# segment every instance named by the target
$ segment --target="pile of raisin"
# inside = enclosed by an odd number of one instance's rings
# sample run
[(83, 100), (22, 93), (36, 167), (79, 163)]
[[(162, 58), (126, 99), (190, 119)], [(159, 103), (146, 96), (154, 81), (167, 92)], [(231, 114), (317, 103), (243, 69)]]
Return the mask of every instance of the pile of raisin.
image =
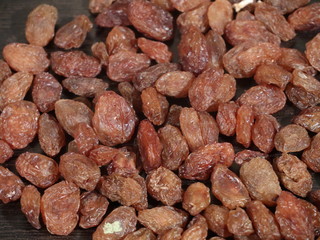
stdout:
[[(16, 42), (8, 44), (3, 48), (0, 64), (0, 200), (5, 204), (20, 199), (21, 209), (29, 223), (36, 229), (46, 228), (53, 235), (69, 235), (77, 228), (95, 228), (92, 239), (133, 240), (218, 240), (226, 239), (245, 240), (311, 240), (320, 237), (320, 191), (315, 188), (315, 175), (320, 172), (320, 85), (318, 79), (320, 68), (320, 2), (312, 3), (308, 0), (270, 0), (258, 1), (214, 0), (89, 0), (89, 9), (93, 16), (79, 15), (55, 31), (58, 15), (57, 7), (41, 4), (28, 14), (25, 32), (27, 43)], [(108, 29), (105, 41), (92, 43), (91, 53), (83, 51), (83, 45), (94, 25)], [(297, 36), (306, 32), (314, 37), (306, 43), (304, 52), (288, 47)], [(241, 93), (237, 86), (249, 81), (251, 86)], [(291, 117), (289, 125), (282, 124), (278, 115)], [(296, 117), (284, 111), (288, 105), (299, 113)], [(41, 152), (31, 152), (29, 146), (39, 144)], [(48, 53), (45, 48), (49, 43), (55, 45), (55, 51)], [(170, 48), (172, 41), (178, 41), (177, 49)]]

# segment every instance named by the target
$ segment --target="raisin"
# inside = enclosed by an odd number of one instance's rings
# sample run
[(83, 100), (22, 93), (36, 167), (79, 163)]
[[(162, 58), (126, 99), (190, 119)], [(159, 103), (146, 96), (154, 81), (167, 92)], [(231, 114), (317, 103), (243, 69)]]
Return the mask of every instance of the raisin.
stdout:
[(61, 27), (56, 33), (56, 35), (54, 41), (55, 45), (59, 47), (67, 50), (73, 48), (80, 48), (83, 43), (86, 37), (88, 32), (93, 28), (93, 25), (88, 17), (84, 15), (80, 15), (75, 17), (72, 21)]
[(227, 102), (231, 100), (234, 97), (236, 89), (236, 81), (232, 76), (227, 74), (223, 75), (223, 70), (211, 67), (207, 69), (194, 80), (189, 90), (189, 99), (191, 104), (196, 110), (201, 111), (216, 111), (220, 103)]
[(0, 162), (1, 164), (4, 163), (12, 157), (14, 153), (10, 146), (9, 145), (9, 144), (2, 140), (0, 140)]
[(226, 25), (232, 20), (233, 16), (233, 11), (231, 3), (227, 0), (218, 0), (210, 4), (207, 14), (209, 22), (209, 24), (212, 30), (213, 30), (220, 35), (223, 35)]
[(181, 236), (183, 232), (183, 229), (179, 227), (174, 227), (176, 228), (173, 228), (161, 234), (159, 234), (157, 240), (181, 240)]
[(232, 235), (229, 231), (227, 227), (227, 223), (229, 211), (226, 207), (212, 204), (206, 208), (204, 212), (204, 217), (206, 218), (208, 225), (209, 229), (217, 234), (222, 237), (228, 237)]
[(298, 8), (299, 8), (309, 3), (311, 1), (309, 0), (284, 0), (280, 1), (276, 0), (265, 0), (263, 1), (271, 5), (272, 5), (281, 11), (282, 14), (290, 13), (291, 12)]
[(249, 216), (251, 220), (257, 235), (262, 239), (279, 240), (281, 239), (281, 236), (278, 224), (276, 220), (274, 215), (272, 213), (261, 201), (256, 200), (249, 202), (246, 206), (246, 211)]
[(95, 20), (95, 23), (99, 26), (104, 27), (111, 28), (118, 25), (126, 26), (131, 25), (131, 24), (128, 18), (128, 7), (131, 0), (117, 0), (117, 1), (113, 3), (113, 4), (106, 8), (99, 14)]
[[(271, 63), (276, 62), (281, 55), (281, 51), (280, 47), (275, 44), (270, 43), (266, 42), (258, 42), (248, 41), (243, 43), (236, 46), (227, 52), (223, 57), (223, 64), (225, 68), (233, 77), (238, 78), (245, 78), (252, 77), (255, 72), (257, 67), (262, 64)], [(254, 40), (255, 36), (249, 38)]]
[(155, 235), (150, 229), (144, 228), (140, 228), (140, 229), (134, 232), (127, 235), (124, 239), (125, 240), (156, 240), (156, 236)]
[(0, 92), (0, 109), (3, 110), (3, 109), (7, 104), (20, 101), (24, 99), (26, 95), (26, 94), (31, 86), (33, 79), (33, 75), (29, 73), (21, 72), (17, 72), (3, 81), (1, 85)]
[(101, 175), (100, 170), (96, 163), (83, 155), (76, 153), (70, 152), (63, 154), (60, 158), (59, 169), (61, 174), (67, 181), (75, 183), (79, 187), (88, 191), (94, 190), (99, 180)]
[(115, 0), (89, 0), (89, 6), (88, 6), (91, 13), (93, 13), (93, 14), (102, 12), (105, 8), (109, 7)]
[(320, 135), (318, 132), (318, 134), (314, 136), (309, 147), (305, 150), (304, 151), (302, 155), (302, 160), (306, 163), (309, 168), (316, 172), (320, 172), (320, 153), (319, 149), (320, 143)]
[(192, 108), (182, 108), (179, 119), (182, 132), (186, 139), (188, 144), (191, 151), (194, 151), (203, 146), (209, 144), (213, 143), (218, 141), (219, 131), (217, 124), (215, 120), (209, 113), (203, 112), (198, 112)]
[(122, 97), (124, 97), (130, 104), (136, 112), (141, 112), (142, 110), (142, 106), (141, 93), (129, 82), (120, 82), (118, 85), (118, 89)]
[(223, 205), (229, 208), (229, 209), (233, 209), (239, 207), (244, 207), (250, 200), (248, 191), (245, 186), (237, 175), (230, 170), (226, 166), (219, 164), (214, 167), (211, 177), (211, 181), (212, 185), (211, 190), (215, 197), (221, 201)]
[(185, 33), (187, 31), (190, 26), (192, 26), (196, 28), (200, 31), (202, 32), (206, 32), (209, 26), (209, 23), (207, 13), (210, 4), (211, 3), (206, 1), (201, 4), (195, 8), (191, 10), (185, 12), (179, 15), (176, 21), (179, 29), (181, 33)]
[(269, 153), (273, 150), (274, 146), (274, 139), (275, 135), (279, 130), (280, 126), (276, 118), (275, 119), (272, 115), (263, 114), (255, 116), (255, 122), (253, 126), (252, 127), (252, 140), (253, 142), (259, 149), (260, 150), (265, 153)]
[(142, 32), (145, 36), (161, 41), (165, 41), (171, 39), (173, 35), (173, 18), (171, 14), (157, 5), (145, 0), (134, 0), (129, 4), (128, 11), (128, 17), (133, 26), (140, 32)]
[(249, 147), (251, 143), (252, 129), (254, 122), (254, 114), (253, 110), (250, 106), (246, 105), (241, 105), (237, 111), (236, 122), (236, 139), (238, 143), (242, 144), (245, 148)]
[(239, 165), (241, 165), (245, 162), (247, 162), (251, 160), (253, 158), (260, 157), (267, 158), (268, 156), (267, 154), (257, 151), (255, 151), (246, 149), (236, 153), (234, 161)]
[(50, 62), (45, 51), (42, 47), (38, 46), (30, 45), (22, 43), (10, 43), (4, 47), (2, 53), (5, 60), (11, 68), (17, 71), (25, 72), (29, 72), (33, 74), (37, 74), (43, 72), (48, 69)]
[(234, 155), (234, 151), (233, 147), (230, 143), (224, 142), (226, 143), (214, 143), (206, 145), (200, 148), (189, 155), (183, 164), (179, 167), (179, 176), (186, 179), (193, 180), (195, 179), (200, 180), (206, 180), (209, 178), (213, 168), (215, 164), (219, 163), (224, 165), (228, 167), (233, 163)]
[(74, 184), (66, 181), (62, 181), (46, 189), (41, 199), (41, 214), (48, 231), (52, 234), (59, 235), (69, 235), (73, 231), (77, 224), (79, 219), (78, 212), (80, 204), (80, 191), (78, 187)]
[(133, 109), (124, 98), (112, 91), (106, 91), (100, 95), (97, 102), (95, 106), (95, 112), (92, 121), (93, 127), (99, 139), (103, 144), (108, 146), (112, 146), (126, 142), (130, 140), (134, 132), (136, 124), (136, 118), (135, 113)]
[(119, 149), (114, 148), (106, 146), (100, 145), (91, 150), (89, 154), (89, 158), (95, 162), (99, 167), (109, 164), (117, 155), (119, 153)]
[(101, 69), (101, 65), (98, 59), (88, 55), (81, 51), (72, 51), (66, 52), (59, 51), (51, 53), (51, 67), (54, 72), (59, 75), (66, 77), (76, 76), (85, 77), (95, 77), (100, 73)]
[(309, 202), (305, 200), (301, 199), (301, 203), (305, 206), (304, 207), (308, 214), (311, 219), (313, 227), (314, 233), (317, 236), (319, 236), (320, 228), (320, 213), (314, 205)]
[(137, 219), (136, 214), (134, 208), (130, 207), (122, 206), (113, 210), (103, 221), (97, 228), (93, 235), (92, 239), (94, 240), (105, 239), (121, 239), (123, 238), (130, 233), (134, 232), (136, 229)]
[(247, 41), (254, 39), (259, 42), (267, 42), (276, 45), (280, 45), (281, 41), (279, 37), (268, 31), (264, 24), (261, 22), (257, 20), (234, 20), (232, 21), (226, 25), (225, 30), (225, 34), (227, 42), (228, 42), (233, 46), (239, 45)]
[(207, 42), (205, 36), (196, 28), (191, 26), (186, 32), (181, 35), (181, 39), (178, 46), (178, 52), (181, 65), (182, 63), (183, 70), (192, 72), (198, 74), (202, 72), (206, 67), (208, 63), (209, 59), (209, 51)]
[(91, 118), (92, 120), (93, 113), (84, 103), (68, 99), (60, 99), (62, 100), (58, 100), (55, 104), (55, 114), (59, 122), (63, 128), (69, 135), (74, 136), (76, 128), (78, 123), (83, 122), (88, 124), (91, 125)]
[(11, 103), (6, 106), (3, 110), (0, 116), (0, 129), (1, 138), (5, 141), (10, 145), (12, 149), (21, 149), (25, 148), (28, 144), (32, 142), (36, 134), (38, 129), (38, 125), (39, 113), (36, 107), (32, 102), (26, 101), (18, 101), (20, 102)]
[(257, 157), (252, 159), (248, 162), (243, 163), (240, 169), (240, 177), (243, 182), (247, 188), (249, 192), (252, 199), (262, 201), (265, 205), (270, 206), (274, 206), (277, 198), (280, 194), (281, 190), (278, 178), (271, 165), (265, 158)]
[(75, 140), (74, 138), (76, 145), (77, 143), (77, 148), (79, 153), (84, 155), (88, 155), (88, 154), (93, 148), (99, 144), (99, 141), (97, 136), (92, 127), (87, 124), (88, 123), (80, 122), (81, 123), (77, 124), (74, 135)]
[(108, 34), (108, 35), (106, 39), (106, 44), (108, 52), (110, 56), (122, 51), (130, 51), (134, 53), (138, 52), (137, 51), (137, 41), (135, 35), (135, 33), (129, 28), (122, 26), (115, 26)]
[(0, 59), (0, 83), (1, 85), (3, 81), (12, 75), (12, 72), (9, 66), (4, 60)]
[(224, 103), (220, 103), (218, 107), (218, 111), (216, 117), (217, 124), (219, 128), (221, 134), (228, 136), (231, 136), (235, 134), (236, 128), (236, 117), (237, 111), (239, 107), (238, 106), (235, 102), (231, 101), (231, 102)]
[(105, 67), (107, 67), (109, 62), (109, 56), (106, 45), (104, 42), (95, 42), (91, 47), (91, 51), (93, 56), (100, 60), (101, 65)]
[(109, 63), (107, 73), (108, 77), (112, 80), (117, 82), (128, 81), (132, 81), (135, 77), (138, 72), (143, 70), (149, 67), (150, 63), (150, 60), (147, 55), (140, 53), (136, 53), (129, 51), (121, 51), (109, 57)]
[(314, 239), (313, 226), (311, 217), (306, 210), (303, 203), (303, 200), (297, 198), (292, 194), (283, 190), (277, 200), (277, 204), (275, 214), (276, 219), (280, 226), (281, 235), (286, 239)]
[(209, 55), (209, 59), (208, 64), (216, 68), (223, 68), (223, 64), (222, 59), (223, 56), (226, 52), (226, 44), (223, 38), (213, 30), (211, 30), (204, 36), (206, 37), (208, 50)]
[(205, 240), (207, 236), (208, 232), (208, 225), (206, 220), (203, 216), (199, 214), (192, 219), (188, 225), (187, 228), (182, 235), (181, 240), (192, 240), (194, 239)]
[(284, 93), (278, 87), (270, 85), (261, 85), (259, 86), (254, 86), (249, 89), (239, 97), (237, 101), (241, 104), (240, 105), (244, 104), (248, 105), (252, 107), (255, 113), (260, 114), (272, 114), (277, 112), (281, 110), (285, 105), (286, 101), (286, 97)]
[(69, 91), (77, 95), (85, 97), (93, 97), (98, 94), (106, 90), (109, 86), (109, 84), (105, 82), (101, 79), (96, 78), (76, 77), (70, 77), (68, 78), (63, 80), (62, 83), (63, 87), (67, 89)]
[(281, 55), (277, 62), (278, 62), (278, 64), (285, 68), (287, 70), (291, 72), (295, 69), (304, 71), (304, 72), (309, 74), (313, 76), (316, 72), (314, 68), (310, 66), (310, 65), (307, 59), (303, 53), (296, 49), (285, 48), (281, 48)]
[(196, 216), (197, 215), (201, 212), (208, 207), (211, 201), (210, 193), (210, 189), (202, 183), (201, 182), (197, 182), (192, 184), (186, 189), (186, 190), (183, 195), (183, 200), (182, 205), (183, 209), (184, 209), (189, 212), (192, 216)]
[(268, 30), (269, 30), (276, 35), (283, 41), (288, 41), (292, 39), (296, 36), (294, 29), (286, 20), (285, 18), (278, 9), (268, 4), (263, 2), (258, 2), (260, 3), (256, 4), (254, 13), (256, 18), (260, 21), (265, 24)]
[(280, 130), (275, 136), (274, 140), (274, 144), (276, 149), (281, 152), (298, 152), (303, 150), (310, 146), (310, 138), (305, 128), (295, 124), (290, 124), (280, 129)]
[(292, 74), (279, 65), (273, 64), (263, 64), (258, 67), (254, 76), (254, 80), (255, 80), (257, 84), (262, 85), (266, 84), (270, 84), (274, 85), (278, 87), (282, 90), (284, 90), (286, 86), (292, 79)]
[(227, 223), (228, 230), (232, 233), (238, 236), (248, 236), (255, 232), (254, 231), (252, 224), (246, 212), (241, 208), (238, 207), (234, 210), (229, 211)]
[(171, 0), (151, 0), (151, 2), (155, 4), (168, 11), (173, 11), (174, 9), (174, 8), (172, 4)]
[(162, 166), (163, 166), (171, 170), (177, 170), (182, 163), (187, 157), (189, 153), (188, 145), (186, 140), (178, 128), (168, 124), (158, 130), (158, 135), (163, 146), (163, 149), (161, 154), (162, 162)]
[(58, 82), (54, 76), (49, 73), (44, 72), (36, 75), (33, 83), (32, 94), (32, 98), (34, 102), (37, 106), (40, 112), (48, 112), (54, 110), (54, 106), (55, 102), (59, 100), (61, 96), (62, 91), (62, 87), (60, 83)]
[(146, 181), (148, 192), (152, 197), (161, 202), (165, 205), (171, 206), (177, 203), (182, 201), (182, 186), (181, 188), (182, 183), (181, 179), (170, 170), (163, 167), (159, 167), (159, 168), (151, 172), (147, 175)]
[(148, 204), (148, 196), (146, 183), (144, 178), (137, 174), (133, 175), (132, 174), (132, 178), (141, 186), (142, 192), (141, 198), (139, 202), (133, 205), (134, 208), (138, 211), (142, 210), (147, 209), (149, 205)]
[(162, 63), (150, 67), (142, 71), (140, 71), (132, 81), (135, 88), (140, 92), (146, 88), (151, 87), (152, 87), (157, 80), (158, 79), (164, 74), (170, 72), (179, 70), (179, 65), (175, 63)]
[(114, 157), (112, 161), (108, 166), (107, 171), (108, 169), (108, 173), (110, 176), (113, 172), (119, 175), (127, 177), (136, 175), (139, 171), (136, 167), (136, 158), (137, 158), (136, 154), (129, 149), (125, 147), (121, 148), (120, 147), (118, 154)]
[(163, 149), (162, 143), (161, 143), (158, 135), (153, 126), (151, 122), (147, 120), (142, 120), (140, 123), (137, 136), (138, 145), (142, 163), (144, 169), (147, 173), (157, 168), (161, 165), (161, 153)]
[(163, 206), (161, 207), (156, 207), (149, 209), (139, 211), (138, 216), (138, 220), (140, 223), (154, 232), (158, 234), (161, 234), (170, 229), (178, 227), (184, 227), (186, 224), (188, 216), (184, 211), (176, 209), (172, 207), (167, 206)]
[(143, 52), (149, 57), (152, 59), (153, 59), (158, 63), (168, 63), (170, 62), (172, 57), (172, 53), (169, 50), (167, 45), (161, 42), (160, 42), (149, 40), (145, 38), (139, 38), (138, 41), (138, 45), (142, 52)]
[(318, 123), (319, 123), (320, 119), (320, 107), (316, 106), (314, 106), (301, 111), (298, 115), (294, 117), (293, 122), (303, 127), (312, 132), (318, 133), (319, 131), (320, 133), (320, 127)]
[(142, 108), (144, 114), (153, 124), (158, 125), (162, 125), (164, 122), (166, 118), (168, 112), (169, 104), (166, 98), (166, 97), (159, 93), (158, 93), (156, 89), (152, 87), (151, 87), (144, 89), (141, 94)]
[(39, 220), (40, 212), (40, 201), (41, 197), (40, 193), (37, 189), (37, 188), (32, 185), (28, 185), (23, 189), (20, 201), (21, 206), (21, 210), (26, 217), (28, 221), (34, 228), (38, 229), (42, 228)]
[[(319, 48), (320, 42), (320, 34), (317, 34), (313, 39), (306, 44), (306, 49), (305, 53), (307, 58), (312, 66), (319, 71), (320, 71), (320, 66), (319, 62), (320, 58), (320, 55), (317, 50)], [(319, 13), (320, 11), (320, 3), (319, 5)], [(319, 19), (319, 26), (320, 24), (320, 17)]]
[(103, 196), (95, 192), (85, 192), (81, 194), (80, 199), (80, 210), (79, 208), (80, 218), (79, 225), (80, 227), (85, 229), (93, 227), (99, 225), (108, 208), (109, 204), (108, 199)]
[(169, 111), (167, 117), (166, 124), (168, 124), (172, 125), (176, 127), (180, 127), (180, 121), (179, 119), (181, 110), (184, 108), (180, 106), (175, 104), (172, 104), (169, 109)]
[(33, 184), (38, 187), (42, 188), (46, 188), (52, 185), (57, 182), (60, 176), (58, 164), (52, 159), (44, 155), (36, 153), (25, 152), (20, 155), (17, 159), (15, 165), (18, 172), (21, 176), (25, 178)]
[(294, 155), (283, 153), (281, 157), (274, 159), (274, 166), (275, 170), (278, 175), (283, 186), (295, 194), (302, 197), (306, 197), (307, 193), (311, 191), (312, 187), (312, 178), (310, 174), (307, 169), (307, 165)]
[(191, 10), (195, 8), (201, 4), (207, 2), (209, 2), (209, 0), (171, 0), (172, 4), (173, 4), (174, 8), (181, 12), (185, 12)]
[(58, 17), (58, 12), (56, 7), (49, 5), (45, 4), (41, 4), (30, 12), (27, 19), (25, 33), (27, 41), (31, 44), (43, 47), (47, 45), (53, 39), (55, 31), (55, 27)]
[[(319, 15), (320, 11), (320, 4), (318, 3), (314, 3), (309, 5), (298, 9), (290, 15), (289, 14), (288, 20), (295, 30), (302, 31), (308, 31), (319, 30), (320, 26), (320, 19)], [(303, 0), (306, 1), (308, 0)]]
[(135, 179), (128, 177), (123, 177), (116, 174), (111, 174), (113, 175), (103, 176), (101, 179), (98, 188), (101, 194), (105, 196), (113, 202), (117, 201), (126, 206), (131, 206), (135, 204), (140, 203), (142, 199), (143, 191), (141, 186)]
[(236, 16), (236, 20), (253, 20), (253, 21), (257, 19), (255, 17), (250, 11), (246, 10), (241, 10), (243, 11), (238, 12)]
[(40, 145), (41, 148), (47, 155), (52, 157), (58, 154), (63, 146), (65, 146), (66, 142), (65, 141), (65, 136), (64, 132), (62, 128), (56, 119), (52, 116), (46, 113), (45, 113), (40, 116), (39, 121), (38, 138)]
[(9, 170), (10, 169), (5, 168), (2, 166), (0, 166), (0, 200), (5, 204), (9, 203), (10, 202), (18, 200), (21, 197), (24, 186), (24, 185), (20, 178)]

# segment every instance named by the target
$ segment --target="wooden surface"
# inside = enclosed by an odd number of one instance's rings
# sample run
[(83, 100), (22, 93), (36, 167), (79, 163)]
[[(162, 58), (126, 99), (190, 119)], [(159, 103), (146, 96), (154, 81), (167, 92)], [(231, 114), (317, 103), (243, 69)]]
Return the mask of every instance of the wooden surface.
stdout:
[[(24, 29), (26, 20), (28, 13), (40, 3), (44, 3), (51, 4), (57, 7), (59, 12), (59, 17), (57, 27), (58, 28), (71, 20), (75, 16), (81, 14), (85, 14), (94, 19), (87, 10), (88, 0), (0, 0), (0, 50), (7, 44), (13, 42), (26, 42), (24, 35)], [(78, 239), (90, 239), (94, 229), (89, 230), (85, 230), (78, 228), (69, 236), (53, 236), (48, 233), (44, 227), (40, 230), (33, 229), (20, 211), (20, 206), (19, 202), (10, 203), (5, 205), (0, 202), (0, 240), (27, 239), (49, 239), (56, 240), (61, 239), (65, 240)], [(91, 44), (98, 41), (104, 41), (109, 30), (94, 28), (88, 35), (82, 49), (89, 53)], [(275, 115), (282, 126), (289, 123), (293, 117), (300, 111), (290, 104), (284, 109)], [(305, 42), (310, 40), (316, 33), (300, 34), (293, 40), (285, 44), (285, 46), (292, 47), (304, 51)], [(38, 152), (42, 152), (35, 140), (27, 149), (16, 152), (14, 157), (7, 163), (4, 166), (15, 172), (14, 163), (16, 158), (22, 151)], [(246, 89), (254, 84), (253, 80), (246, 80), (242, 79), (237, 81), (237, 97)], [(176, 38), (169, 42), (171, 51), (176, 52), (176, 47), (179, 40), (178, 31), (176, 31)], [(51, 43), (45, 49), (50, 52), (58, 49)], [(319, 182), (318, 176), (314, 176), (315, 180), (314, 188), (319, 188), (318, 182)], [(235, 143), (235, 149), (240, 151), (241, 147)], [(103, 78), (108, 81), (103, 72), (99, 77)], [(232, 140), (228, 138), (221, 138), (221, 141)], [(69, 97), (68, 93), (64, 93), (64, 97)], [(176, 53), (173, 61), (177, 61)], [(187, 104), (186, 100), (183, 104)]]

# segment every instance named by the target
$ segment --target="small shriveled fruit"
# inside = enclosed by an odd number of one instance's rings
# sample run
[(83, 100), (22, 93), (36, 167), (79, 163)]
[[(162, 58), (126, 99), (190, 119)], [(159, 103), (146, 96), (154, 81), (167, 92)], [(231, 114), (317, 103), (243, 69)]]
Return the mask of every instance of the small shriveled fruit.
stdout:
[(167, 45), (161, 42), (160, 42), (149, 40), (145, 38), (139, 38), (138, 41), (138, 45), (141, 50), (152, 59), (153, 59), (158, 63), (168, 63), (170, 62), (172, 57), (172, 53), (169, 50)]
[(0, 163), (2, 164), (4, 163), (12, 157), (14, 153), (10, 146), (9, 145), (9, 144), (2, 140), (0, 140)]
[(21, 206), (21, 210), (26, 217), (28, 221), (34, 228), (38, 229), (42, 228), (39, 220), (40, 214), (40, 201), (41, 197), (40, 193), (37, 189), (37, 188), (32, 185), (28, 185), (23, 189), (20, 201)]
[(254, 233), (254, 229), (253, 228), (252, 223), (247, 214), (242, 208), (237, 207), (236, 209), (230, 211), (228, 215), (227, 226), (229, 231), (233, 234), (239, 236), (248, 236)]
[(10, 202), (18, 200), (21, 196), (24, 186), (24, 184), (19, 177), (12, 172), (8, 169), (3, 167), (4, 166), (0, 166), (0, 200), (5, 204), (9, 203)]

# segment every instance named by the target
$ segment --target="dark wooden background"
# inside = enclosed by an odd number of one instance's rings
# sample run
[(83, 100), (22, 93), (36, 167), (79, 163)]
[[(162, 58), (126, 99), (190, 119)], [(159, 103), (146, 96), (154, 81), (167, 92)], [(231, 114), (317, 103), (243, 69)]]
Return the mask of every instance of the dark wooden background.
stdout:
[[(53, 5), (58, 8), (59, 16), (57, 27), (58, 28), (71, 20), (75, 16), (81, 14), (87, 14), (93, 21), (94, 17), (88, 12), (88, 0), (0, 0), (0, 50), (7, 44), (13, 42), (26, 42), (24, 32), (25, 24), (28, 13), (38, 5), (44, 3)], [(44, 226), (41, 230), (37, 230), (31, 227), (20, 210), (20, 204), (19, 201), (7, 204), (0, 203), (0, 240), (27, 239), (45, 239), (60, 240), (83, 239), (90, 239), (94, 229), (89, 230), (85, 230), (78, 228), (69, 236), (53, 236), (48, 233)], [(108, 31), (107, 29), (101, 29), (96, 27), (89, 33), (87, 38), (81, 49), (89, 53), (91, 44), (98, 41), (105, 41)], [(300, 111), (289, 103), (284, 109), (275, 115), (282, 126), (289, 123), (293, 117)], [(305, 43), (311, 39), (317, 33), (302, 34), (300, 33), (295, 39), (285, 44), (284, 46), (296, 48), (302, 51), (305, 51)], [(15, 156), (11, 160), (4, 164), (4, 166), (15, 172), (14, 165), (15, 159), (22, 151), (38, 152), (43, 153), (36, 141), (25, 149), (15, 152)], [(237, 80), (237, 96), (254, 84), (253, 79)], [(175, 39), (169, 42), (170, 48), (175, 54), (176, 52), (176, 47), (179, 40), (179, 35), (177, 30)], [(319, 176), (314, 174), (314, 188), (319, 188)], [(50, 52), (58, 49), (51, 43), (45, 49)], [(240, 151), (241, 147), (235, 143), (235, 149)], [(99, 76), (108, 81), (103, 73)], [(177, 62), (177, 53), (173, 60)], [(63, 97), (69, 96), (66, 92)], [(223, 138), (220, 140), (232, 140)], [(311, 1), (316, 3), (316, 0)]]

